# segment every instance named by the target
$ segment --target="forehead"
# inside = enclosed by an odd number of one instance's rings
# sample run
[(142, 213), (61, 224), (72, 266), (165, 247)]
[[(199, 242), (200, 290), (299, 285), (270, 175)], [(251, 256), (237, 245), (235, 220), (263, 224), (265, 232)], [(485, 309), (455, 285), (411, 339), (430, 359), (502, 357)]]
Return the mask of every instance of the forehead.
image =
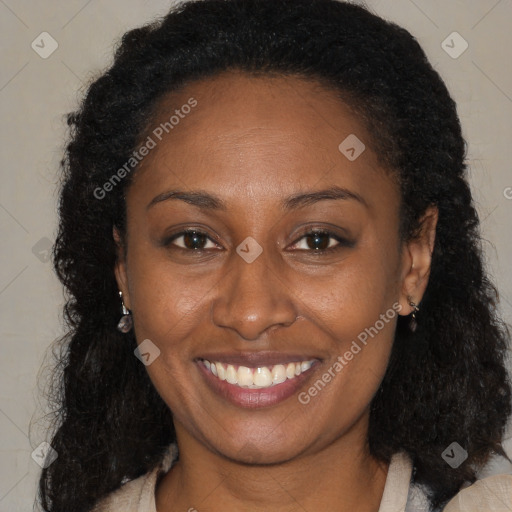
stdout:
[[(383, 180), (389, 183), (389, 178), (379, 165), (371, 146), (369, 134), (352, 109), (341, 100), (337, 92), (315, 81), (292, 76), (254, 76), (230, 70), (219, 75), (190, 83), (177, 92), (169, 93), (157, 103), (153, 119), (142, 138), (151, 137), (156, 145), (138, 166), (133, 185), (141, 184), (155, 192), (165, 186), (189, 189), (214, 187), (235, 198), (240, 194), (247, 196), (249, 191), (256, 197), (282, 196), (286, 192), (334, 184), (378, 192)], [(190, 109), (185, 105), (196, 105)]]

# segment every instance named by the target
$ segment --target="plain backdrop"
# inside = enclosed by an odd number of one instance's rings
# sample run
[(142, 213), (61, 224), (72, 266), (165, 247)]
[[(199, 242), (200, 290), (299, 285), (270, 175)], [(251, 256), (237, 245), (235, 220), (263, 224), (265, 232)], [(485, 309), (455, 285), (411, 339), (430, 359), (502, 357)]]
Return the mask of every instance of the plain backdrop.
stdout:
[[(0, 69), (1, 153), (0, 225), (2, 235), (0, 277), (1, 350), (0, 369), (0, 512), (32, 510), (40, 468), (30, 454), (48, 437), (41, 416), (46, 406), (39, 390), (44, 387), (44, 373), (40, 374), (46, 351), (53, 341), (62, 334), (62, 291), (48, 260), (48, 251), (56, 233), (56, 210), (58, 170), (66, 135), (65, 114), (75, 108), (88, 83), (111, 63), (114, 46), (124, 32), (164, 14), (173, 2), (162, 0), (76, 0), (60, 1), (0, 0), (0, 32), (2, 61)], [(512, 241), (510, 220), (512, 213), (512, 127), (512, 0), (371, 0), (365, 3), (376, 13), (405, 27), (419, 40), (433, 65), (444, 79), (456, 102), (468, 147), (471, 185), (481, 219), (488, 268), (500, 291), (502, 312), (508, 324), (512, 323)], [(510, 471), (510, 466), (490, 467), (489, 471)], [(512, 448), (509, 440), (505, 446), (511, 456)]]

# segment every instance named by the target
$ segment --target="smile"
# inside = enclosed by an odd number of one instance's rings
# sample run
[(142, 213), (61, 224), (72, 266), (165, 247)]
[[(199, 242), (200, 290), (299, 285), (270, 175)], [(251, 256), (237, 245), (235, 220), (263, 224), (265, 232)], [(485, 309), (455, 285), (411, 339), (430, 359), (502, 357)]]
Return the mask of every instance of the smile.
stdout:
[(260, 389), (269, 388), (283, 383), (288, 380), (293, 380), (311, 368), (314, 360), (292, 362), (285, 364), (279, 364), (268, 366), (260, 366), (252, 368), (245, 366), (233, 364), (229, 364), (202, 359), (201, 364), (214, 376), (219, 380), (241, 388), (254, 389)]

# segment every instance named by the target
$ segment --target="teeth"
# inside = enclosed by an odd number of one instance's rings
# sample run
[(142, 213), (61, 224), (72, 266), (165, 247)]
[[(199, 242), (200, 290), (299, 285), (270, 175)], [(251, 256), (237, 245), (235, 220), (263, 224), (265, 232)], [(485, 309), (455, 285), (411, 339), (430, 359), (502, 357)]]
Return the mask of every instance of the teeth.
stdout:
[(282, 383), (283, 382), (287, 380), (286, 371), (284, 365), (275, 365), (272, 370), (272, 377), (274, 384)]
[(221, 380), (225, 380), (230, 384), (245, 388), (256, 389), (267, 388), (284, 382), (288, 379), (292, 379), (311, 368), (314, 360), (291, 363), (285, 365), (279, 364), (269, 367), (264, 366), (256, 368), (251, 368), (243, 366), (236, 367), (235, 365), (216, 362), (211, 362), (207, 360), (202, 360), (204, 366), (215, 376)]
[(251, 369), (247, 367), (241, 365), (238, 369), (237, 376), (238, 384), (241, 386), (248, 386), (246, 387), (253, 385), (253, 373)]
[(224, 367), (221, 363), (217, 362), (215, 364), (217, 371), (217, 375), (220, 380), (226, 380), (226, 371)]
[(238, 383), (237, 372), (232, 365), (228, 365), (226, 373), (226, 380), (231, 384), (236, 384)]
[(306, 361), (301, 363), (301, 372), (305, 372), (306, 371), (311, 367), (312, 363), (311, 361)]
[(262, 387), (269, 387), (272, 383), (272, 376), (270, 370), (266, 367), (258, 367), (254, 373), (253, 377), (254, 385)]

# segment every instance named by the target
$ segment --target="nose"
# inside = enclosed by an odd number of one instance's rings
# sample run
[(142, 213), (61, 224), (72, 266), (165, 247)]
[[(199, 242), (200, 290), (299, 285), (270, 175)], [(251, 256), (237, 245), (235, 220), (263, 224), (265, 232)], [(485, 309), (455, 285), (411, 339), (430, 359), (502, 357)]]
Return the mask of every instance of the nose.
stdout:
[(233, 255), (232, 267), (218, 286), (218, 294), (211, 307), (212, 319), (216, 326), (234, 330), (241, 337), (246, 340), (258, 340), (264, 332), (280, 326), (291, 326), (298, 317), (291, 290), (286, 284), (283, 277), (279, 276), (279, 269), (271, 264), (269, 257), (264, 249), (262, 254), (251, 263), (247, 263), (237, 254)]

